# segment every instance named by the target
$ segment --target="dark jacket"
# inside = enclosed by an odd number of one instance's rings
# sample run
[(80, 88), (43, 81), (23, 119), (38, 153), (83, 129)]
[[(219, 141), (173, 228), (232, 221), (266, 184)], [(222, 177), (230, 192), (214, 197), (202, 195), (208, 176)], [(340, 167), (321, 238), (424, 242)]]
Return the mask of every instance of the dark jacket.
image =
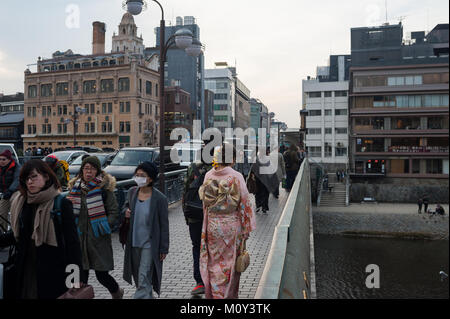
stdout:
[[(160, 254), (168, 254), (169, 248), (169, 231), (168, 208), (168, 202), (166, 196), (157, 189), (153, 188), (150, 206), (150, 221), (148, 226), (151, 231), (150, 243), (153, 263), (152, 270), (152, 282), (153, 290), (160, 296), (160, 290), (162, 277), (163, 263), (160, 259)], [(124, 209), (130, 208), (131, 212), (130, 227), (125, 248), (124, 265), (123, 279), (132, 285), (132, 274), (131, 255), (135, 207), (137, 199), (137, 187), (134, 187), (129, 190)]]
[[(301, 163), (298, 152), (296, 151), (287, 150), (283, 155), (285, 160), (286, 167), (286, 171), (298, 171), (300, 167)], [(289, 163), (290, 165), (287, 164)]]
[[(18, 271), (16, 297), (21, 299), (23, 288), (30, 284), (23, 280), (27, 264), (30, 260), (34, 260), (37, 286), (37, 295), (38, 299), (55, 299), (68, 290), (65, 283), (67, 275), (65, 271), (67, 265), (74, 264), (81, 267), (81, 253), (79, 240), (71, 201), (64, 198), (61, 202), (61, 219), (53, 219), (56, 234), (58, 247), (50, 246), (44, 243), (40, 246), (35, 248), (35, 254), (31, 250), (34, 245), (31, 238), (33, 231), (34, 219), (34, 215), (37, 205), (33, 205), (25, 203), (19, 217), (19, 236), (17, 244), (12, 230), (0, 236), (0, 247), (6, 247), (16, 244), (17, 252), (15, 263)], [(30, 258), (31, 254), (36, 258)]]
[(0, 192), (3, 193), (3, 198), (9, 200), (13, 193), (18, 190), (19, 184), (19, 176), (21, 167), (19, 163), (18, 164), (13, 158), (10, 163), (6, 166), (0, 169)]

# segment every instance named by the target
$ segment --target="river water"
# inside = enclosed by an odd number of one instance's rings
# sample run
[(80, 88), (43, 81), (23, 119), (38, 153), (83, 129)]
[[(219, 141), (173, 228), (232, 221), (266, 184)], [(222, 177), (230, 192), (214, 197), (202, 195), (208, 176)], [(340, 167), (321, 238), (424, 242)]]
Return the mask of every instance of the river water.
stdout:
[[(315, 235), (314, 241), (315, 247), (315, 260), (317, 299), (324, 299), (412, 299), (416, 298), (435, 299), (449, 298), (449, 277), (441, 282), (440, 270), (449, 275), (449, 241), (435, 241), (381, 238), (349, 237), (330, 235)], [(366, 265), (376, 264), (379, 268), (379, 278), (380, 288), (370, 289), (366, 287), (366, 278), (375, 274), (371, 271), (366, 273)]]

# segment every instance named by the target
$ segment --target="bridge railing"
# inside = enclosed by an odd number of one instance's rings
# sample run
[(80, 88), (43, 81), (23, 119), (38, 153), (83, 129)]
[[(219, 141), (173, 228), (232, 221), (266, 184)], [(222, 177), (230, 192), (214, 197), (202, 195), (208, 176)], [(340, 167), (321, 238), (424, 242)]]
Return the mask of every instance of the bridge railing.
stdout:
[(314, 255), (314, 247), (311, 193), (310, 166), (307, 160), (302, 164), (283, 211), (278, 224), (275, 229), (273, 237), (272, 244), (268, 258), (254, 299), (316, 299), (316, 293)]

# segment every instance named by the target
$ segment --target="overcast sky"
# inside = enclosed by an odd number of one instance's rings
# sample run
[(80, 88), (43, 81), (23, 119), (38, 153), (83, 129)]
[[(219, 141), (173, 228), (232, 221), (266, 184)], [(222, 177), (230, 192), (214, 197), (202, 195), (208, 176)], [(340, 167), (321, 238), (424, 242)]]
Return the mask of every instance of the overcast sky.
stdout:
[[(205, 57), (206, 68), (214, 68), (214, 62), (225, 61), (233, 67), (236, 62), (238, 76), (251, 91), (251, 97), (258, 98), (268, 106), (269, 110), (276, 113), (276, 119), (283, 121), (290, 127), (299, 127), (299, 110), (301, 106), (301, 83), (308, 75), (315, 76), (316, 66), (327, 65), (329, 54), (350, 54), (350, 28), (356, 27), (380, 25), (386, 21), (385, 0), (276, 0), (160, 0), (165, 10), (166, 25), (175, 24), (176, 16), (194, 16), (200, 28), (201, 41), (206, 46)], [(107, 23), (106, 50), (111, 51), (111, 35), (117, 31), (122, 15), (122, 0), (36, 0), (14, 1), (0, 0), (0, 93), (9, 94), (23, 91), (23, 72), (29, 64), (36, 63), (38, 55), (49, 59), (54, 51), (72, 49), (73, 53), (92, 54), (92, 21), (101, 21)], [(437, 23), (449, 23), (449, 0), (387, 0), (387, 14), (389, 23), (398, 23), (402, 18), (405, 36), (412, 31), (431, 30)], [(146, 47), (155, 45), (154, 28), (159, 25), (160, 9), (152, 0), (148, 0), (148, 9), (135, 18), (138, 29), (138, 36), (142, 33)]]

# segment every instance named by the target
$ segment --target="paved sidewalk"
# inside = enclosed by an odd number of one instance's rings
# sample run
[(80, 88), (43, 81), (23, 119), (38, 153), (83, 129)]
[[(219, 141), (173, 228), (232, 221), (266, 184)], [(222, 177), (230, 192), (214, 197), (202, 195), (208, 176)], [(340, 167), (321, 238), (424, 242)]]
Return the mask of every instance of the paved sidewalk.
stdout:
[[(169, 206), (170, 242), (169, 254), (164, 262), (162, 281), (161, 294), (160, 298), (165, 299), (188, 299), (192, 298), (190, 292), (196, 283), (193, 278), (192, 261), (192, 244), (190, 238), (188, 229), (181, 208), (181, 203), (179, 202)], [(271, 195), (269, 199), (269, 211), (267, 216), (256, 214), (257, 228), (251, 235), (247, 243), (247, 247), (251, 257), (251, 263), (248, 269), (241, 275), (240, 284), (239, 297), (243, 299), (253, 299), (271, 246), (274, 229), (277, 224), (289, 194), (284, 191), (280, 186), (280, 195), (278, 200)], [(125, 289), (124, 299), (128, 299), (132, 298), (135, 291), (134, 286), (129, 285), (122, 279), (123, 267), (123, 256), (124, 252), (118, 240), (118, 235), (113, 233), (113, 245), (115, 265), (115, 270), (110, 273), (118, 282), (120, 287)], [(102, 286), (98, 282), (93, 271), (90, 272), (89, 283), (93, 285), (95, 290), (96, 299), (111, 299), (109, 292)]]

